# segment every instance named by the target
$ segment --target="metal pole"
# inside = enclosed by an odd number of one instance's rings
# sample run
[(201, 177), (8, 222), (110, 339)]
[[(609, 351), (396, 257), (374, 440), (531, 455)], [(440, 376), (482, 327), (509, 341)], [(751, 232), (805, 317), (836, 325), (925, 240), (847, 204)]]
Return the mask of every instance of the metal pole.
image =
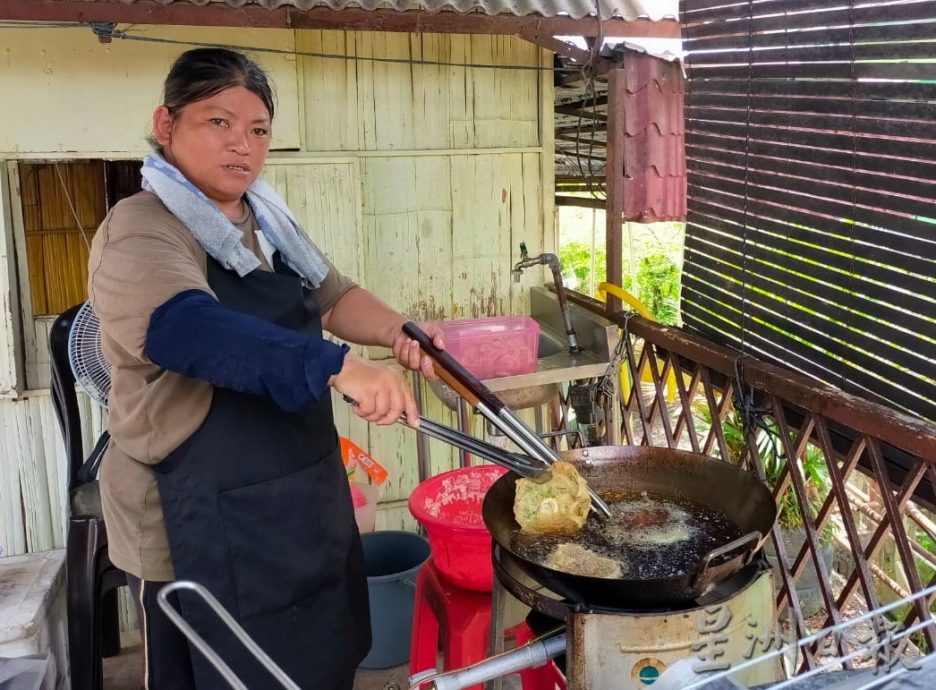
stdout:
[[(424, 434), (416, 434), (416, 446), (418, 473), (419, 483), (423, 482), (431, 476), (431, 472), (430, 453), (428, 439)], [(422, 413), (423, 407), (423, 393), (421, 381), (421, 377), (413, 376), (413, 389), (414, 399), (417, 407)]]
[[(469, 407), (467, 403), (463, 398), (459, 396), (457, 401), (458, 409), (458, 429), (463, 433), (470, 434), (470, 420)], [(466, 468), (471, 466), (471, 456), (466, 450), (461, 449), (459, 454), (460, 458), (460, 468)]]

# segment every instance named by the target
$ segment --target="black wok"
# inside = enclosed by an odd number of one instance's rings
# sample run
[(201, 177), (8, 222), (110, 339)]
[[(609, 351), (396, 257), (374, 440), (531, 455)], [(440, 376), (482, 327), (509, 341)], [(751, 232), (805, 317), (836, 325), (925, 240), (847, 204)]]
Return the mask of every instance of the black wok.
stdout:
[[(687, 512), (676, 510), (685, 524), (691, 523), (685, 516), (700, 516), (692, 528), (693, 538), (684, 543), (652, 548), (610, 545), (632, 562), (618, 579), (567, 573), (545, 565), (547, 561), (527, 548), (528, 537), (521, 534), (513, 512), (517, 474), (509, 473), (492, 485), (483, 503), (483, 519), (495, 542), (514, 556), (534, 580), (573, 602), (585, 605), (639, 610), (667, 608), (695, 600), (749, 563), (762, 545), (776, 519), (776, 504), (768, 488), (754, 475), (722, 461), (695, 453), (654, 447), (608, 446), (565, 451), (561, 458), (574, 464), (592, 488), (604, 497), (646, 492), (649, 505), (685, 505)], [(598, 544), (602, 522), (612, 522), (616, 517), (601, 522), (591, 514), (583, 532), (571, 539), (588, 548), (608, 554), (609, 543)], [(709, 529), (713, 524), (722, 525), (724, 529)]]

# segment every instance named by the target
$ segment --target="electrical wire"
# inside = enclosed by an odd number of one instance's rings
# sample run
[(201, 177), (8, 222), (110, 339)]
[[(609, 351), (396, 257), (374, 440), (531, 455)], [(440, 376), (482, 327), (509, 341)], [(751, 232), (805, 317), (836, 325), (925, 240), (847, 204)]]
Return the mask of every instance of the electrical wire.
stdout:
[[(743, 203), (741, 260), (741, 279), (742, 283), (741, 298), (740, 351), (734, 363), (735, 373), (735, 388), (732, 404), (741, 416), (743, 433), (746, 441), (751, 441), (760, 429), (765, 431), (776, 449), (776, 441), (769, 426), (764, 419), (771, 410), (756, 406), (753, 386), (745, 385), (743, 372), (745, 356), (748, 356), (746, 338), (748, 314), (747, 304), (748, 282), (748, 249), (749, 163), (751, 120), (753, 43), (753, 0), (748, 0), (748, 7), (747, 98), (745, 126)], [(756, 458), (752, 458), (756, 467)]]
[(68, 188), (61, 173), (59, 162), (54, 162), (54, 167), (63, 192), (74, 219), (78, 227), (85, 245), (90, 254), (90, 242), (88, 238), (87, 233), (79, 218)]
[(514, 71), (546, 72), (565, 71), (577, 71), (573, 69), (520, 65), (498, 65), (483, 63), (461, 63), (401, 58), (387, 58), (347, 55), (304, 51), (210, 43), (134, 35), (116, 31), (110, 38), (132, 41), (195, 47), (225, 48), (240, 51), (337, 60), (427, 66), (456, 67), (471, 69), (488, 69)]
[[(858, 183), (856, 183), (858, 154), (857, 148), (858, 136), (857, 130), (858, 106), (857, 92), (858, 78), (856, 71), (854, 28), (855, 30), (855, 0), (849, 0), (849, 20), (848, 35), (850, 54), (851, 105), (851, 136), (852, 182), (850, 186), (852, 211), (851, 218), (857, 218), (857, 195)], [(856, 252), (856, 222), (848, 223), (851, 252), (849, 264), (848, 275), (845, 287), (845, 298), (844, 303), (846, 327), (853, 321), (853, 312)], [(845, 390), (848, 382), (846, 358), (842, 355), (839, 359), (839, 388)]]
[(484, 63), (466, 63), (400, 58), (386, 58), (283, 49), (265, 47), (163, 38), (130, 33), (135, 24), (124, 30), (118, 30), (114, 24), (102, 23), (20, 23), (0, 22), (0, 29), (32, 29), (91, 28), (95, 36), (106, 39), (179, 46), (194, 48), (199, 47), (222, 48), (245, 52), (349, 61), (445, 67), (458, 67), (468, 69), (486, 69), (514, 71), (576, 73), (580, 68), (549, 67), (525, 65), (500, 65)]
[[(597, 38), (590, 47), (588, 60), (579, 69), (585, 84), (582, 107), (579, 108), (575, 140), (575, 150), (576, 163), (580, 176), (584, 179), (587, 191), (596, 199), (605, 200), (607, 195), (602, 193), (597, 183), (593, 162), (594, 158), (593, 154), (598, 122), (597, 103), (596, 73), (595, 64), (602, 48), (604, 39), (599, 0), (594, 0), (597, 26)], [(581, 150), (581, 139), (585, 109), (589, 101), (591, 102), (591, 122), (588, 152), (584, 166)], [(607, 142), (608, 134), (606, 125), (605, 163), (607, 167)]]

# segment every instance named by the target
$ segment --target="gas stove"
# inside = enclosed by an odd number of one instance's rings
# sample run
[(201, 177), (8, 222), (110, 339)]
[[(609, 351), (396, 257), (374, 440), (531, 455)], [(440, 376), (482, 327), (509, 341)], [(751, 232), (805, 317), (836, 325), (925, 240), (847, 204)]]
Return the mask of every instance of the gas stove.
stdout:
[[(498, 585), (539, 614), (554, 620), (554, 625), (566, 625), (565, 674), (569, 690), (642, 690), (650, 687), (667, 668), (681, 659), (695, 658), (694, 670), (725, 670), (765, 652), (759, 642), (765, 639), (765, 634), (776, 629), (773, 585), (769, 569), (763, 561), (756, 560), (697, 600), (671, 608), (640, 611), (591, 606), (586, 602), (573, 602), (562, 598), (531, 578), (515, 556), (495, 545), (492, 561)], [(736, 679), (748, 686), (769, 683), (780, 678), (779, 664), (764, 662), (737, 673)]]

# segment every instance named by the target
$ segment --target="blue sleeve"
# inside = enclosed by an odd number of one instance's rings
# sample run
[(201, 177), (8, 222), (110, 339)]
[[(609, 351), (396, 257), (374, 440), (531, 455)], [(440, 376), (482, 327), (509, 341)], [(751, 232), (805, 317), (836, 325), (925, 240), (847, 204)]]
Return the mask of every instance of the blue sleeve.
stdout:
[(348, 347), (281, 327), (251, 316), (225, 308), (206, 292), (192, 289), (179, 293), (156, 309), (151, 318), (146, 338), (146, 354), (154, 363), (167, 370), (209, 382), (216, 386), (266, 397), (285, 410), (293, 411), (328, 394), (328, 379), (340, 371)]

